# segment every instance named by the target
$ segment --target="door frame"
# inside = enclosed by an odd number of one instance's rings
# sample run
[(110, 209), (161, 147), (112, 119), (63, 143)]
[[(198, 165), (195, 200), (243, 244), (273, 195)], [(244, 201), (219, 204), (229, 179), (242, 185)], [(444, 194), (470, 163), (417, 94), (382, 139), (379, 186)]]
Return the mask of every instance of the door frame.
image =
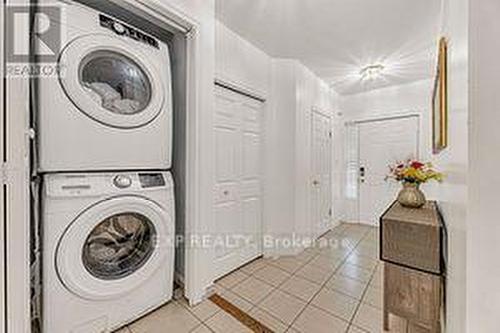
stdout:
[(210, 98), (213, 103), (212, 83), (213, 74), (210, 78), (210, 87), (203, 86), (200, 81), (208, 83), (208, 79), (203, 74), (204, 67), (202, 63), (204, 56), (202, 48), (207, 42), (202, 35), (201, 22), (175, 5), (165, 1), (161, 2), (144, 0), (109, 0), (114, 3), (138, 15), (150, 15), (162, 22), (184, 32), (186, 37), (187, 73), (186, 84), (187, 88), (186, 115), (186, 164), (187, 168), (184, 181), (186, 185), (185, 191), (186, 195), (185, 200), (185, 232), (186, 240), (184, 244), (185, 258), (184, 281), (184, 294), (192, 305), (201, 302), (207, 294), (212, 283), (213, 269), (211, 264), (215, 256), (214, 248), (199, 248), (191, 245), (190, 240), (196, 241), (197, 236), (209, 234), (215, 224), (212, 205), (214, 177), (213, 169), (203, 167), (213, 164), (213, 144), (214, 140), (212, 131), (213, 123), (213, 104), (208, 102), (206, 92), (203, 88), (210, 89)]
[[(330, 217), (330, 222), (332, 229), (335, 225), (334, 214), (334, 195), (333, 191), (334, 181), (334, 151), (333, 153), (334, 145), (333, 139), (334, 135), (334, 119), (333, 112), (329, 112), (317, 107), (312, 107), (311, 110), (310, 139), (310, 170), (308, 180), (308, 184), (310, 185), (312, 180), (313, 160), (312, 154), (313, 150), (313, 141), (314, 123), (313, 119), (315, 113), (325, 117), (329, 119), (330, 145), (330, 160), (330, 207), (331, 212)], [(311, 189), (309, 189), (309, 204), (308, 202), (309, 208), (309, 217), (312, 221), (312, 196)], [(315, 237), (320, 237), (322, 234), (316, 235), (315, 223), (312, 227), (311, 234)]]
[(361, 224), (360, 217), (361, 195), (359, 179), (359, 173), (360, 147), (359, 136), (360, 124), (388, 121), (401, 119), (416, 118), (417, 120), (417, 157), (420, 157), (421, 152), (422, 132), (422, 114), (414, 112), (404, 113), (392, 115), (363, 119), (357, 120), (350, 122), (357, 127), (358, 131), (357, 140), (358, 138), (357, 147), (357, 165), (358, 175), (356, 187), (357, 189), (356, 212), (355, 221)]

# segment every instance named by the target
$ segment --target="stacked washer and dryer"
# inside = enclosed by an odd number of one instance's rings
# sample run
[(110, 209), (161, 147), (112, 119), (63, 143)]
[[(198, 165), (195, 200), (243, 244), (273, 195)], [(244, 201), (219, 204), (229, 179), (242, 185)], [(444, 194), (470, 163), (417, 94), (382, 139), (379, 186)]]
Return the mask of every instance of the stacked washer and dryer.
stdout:
[(43, 239), (43, 333), (87, 333), (108, 332), (127, 324), (171, 299), (173, 287), (174, 255), (174, 197), (173, 180), (170, 173), (172, 150), (172, 105), (170, 65), (168, 45), (131, 25), (82, 5), (65, 1), (60, 3), (62, 15), (58, 22), (62, 37), (62, 48), (59, 56), (60, 76), (56, 78), (40, 78), (38, 85), (37, 129), (38, 133), (38, 170), (43, 178), (41, 222)]

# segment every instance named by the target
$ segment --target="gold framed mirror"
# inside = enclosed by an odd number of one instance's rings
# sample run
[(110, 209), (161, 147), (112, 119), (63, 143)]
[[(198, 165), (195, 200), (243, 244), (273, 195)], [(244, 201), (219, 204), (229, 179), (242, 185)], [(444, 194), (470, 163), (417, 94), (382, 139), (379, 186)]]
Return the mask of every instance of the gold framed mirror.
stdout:
[(448, 66), (448, 44), (446, 38), (442, 37), (439, 42), (438, 64), (433, 93), (432, 117), (433, 129), (433, 150), (434, 154), (437, 154), (448, 147)]

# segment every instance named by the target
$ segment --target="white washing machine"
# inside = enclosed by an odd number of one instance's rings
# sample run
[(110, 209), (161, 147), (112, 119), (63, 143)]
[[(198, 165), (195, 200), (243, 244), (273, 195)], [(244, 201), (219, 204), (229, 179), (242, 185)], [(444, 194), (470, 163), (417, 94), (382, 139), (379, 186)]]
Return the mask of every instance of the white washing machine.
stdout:
[[(62, 11), (48, 14), (51, 20), (42, 24), (51, 24), (60, 31), (62, 47), (58, 56), (60, 75), (39, 77), (38, 106), (39, 171), (46, 172), (102, 170), (124, 170), (167, 169), (171, 167), (172, 116), (171, 70), (168, 45), (131, 25), (82, 5), (66, 1), (56, 3)], [(44, 40), (38, 37), (36, 45), (41, 54), (46, 48)]]
[(43, 196), (43, 292), (43, 332), (54, 333), (96, 333), (109, 332), (128, 323), (170, 300), (172, 296), (174, 264), (174, 204), (173, 181), (170, 173), (159, 173), (49, 174), (44, 177)]

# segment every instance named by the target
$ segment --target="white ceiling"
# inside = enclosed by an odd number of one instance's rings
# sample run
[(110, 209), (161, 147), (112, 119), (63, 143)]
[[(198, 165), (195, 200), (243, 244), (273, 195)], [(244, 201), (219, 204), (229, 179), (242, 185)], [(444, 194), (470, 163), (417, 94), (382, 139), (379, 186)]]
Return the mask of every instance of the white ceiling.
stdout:
[[(441, 4), (441, 0), (217, 0), (217, 18), (227, 26), (272, 56), (286, 58), (296, 58), (331, 85), (341, 94), (351, 94), (387, 86), (406, 83), (431, 77), (433, 71)], [(381, 77), (372, 81), (361, 80), (359, 72), (363, 67), (375, 63), (382, 63), (385, 68)]]

